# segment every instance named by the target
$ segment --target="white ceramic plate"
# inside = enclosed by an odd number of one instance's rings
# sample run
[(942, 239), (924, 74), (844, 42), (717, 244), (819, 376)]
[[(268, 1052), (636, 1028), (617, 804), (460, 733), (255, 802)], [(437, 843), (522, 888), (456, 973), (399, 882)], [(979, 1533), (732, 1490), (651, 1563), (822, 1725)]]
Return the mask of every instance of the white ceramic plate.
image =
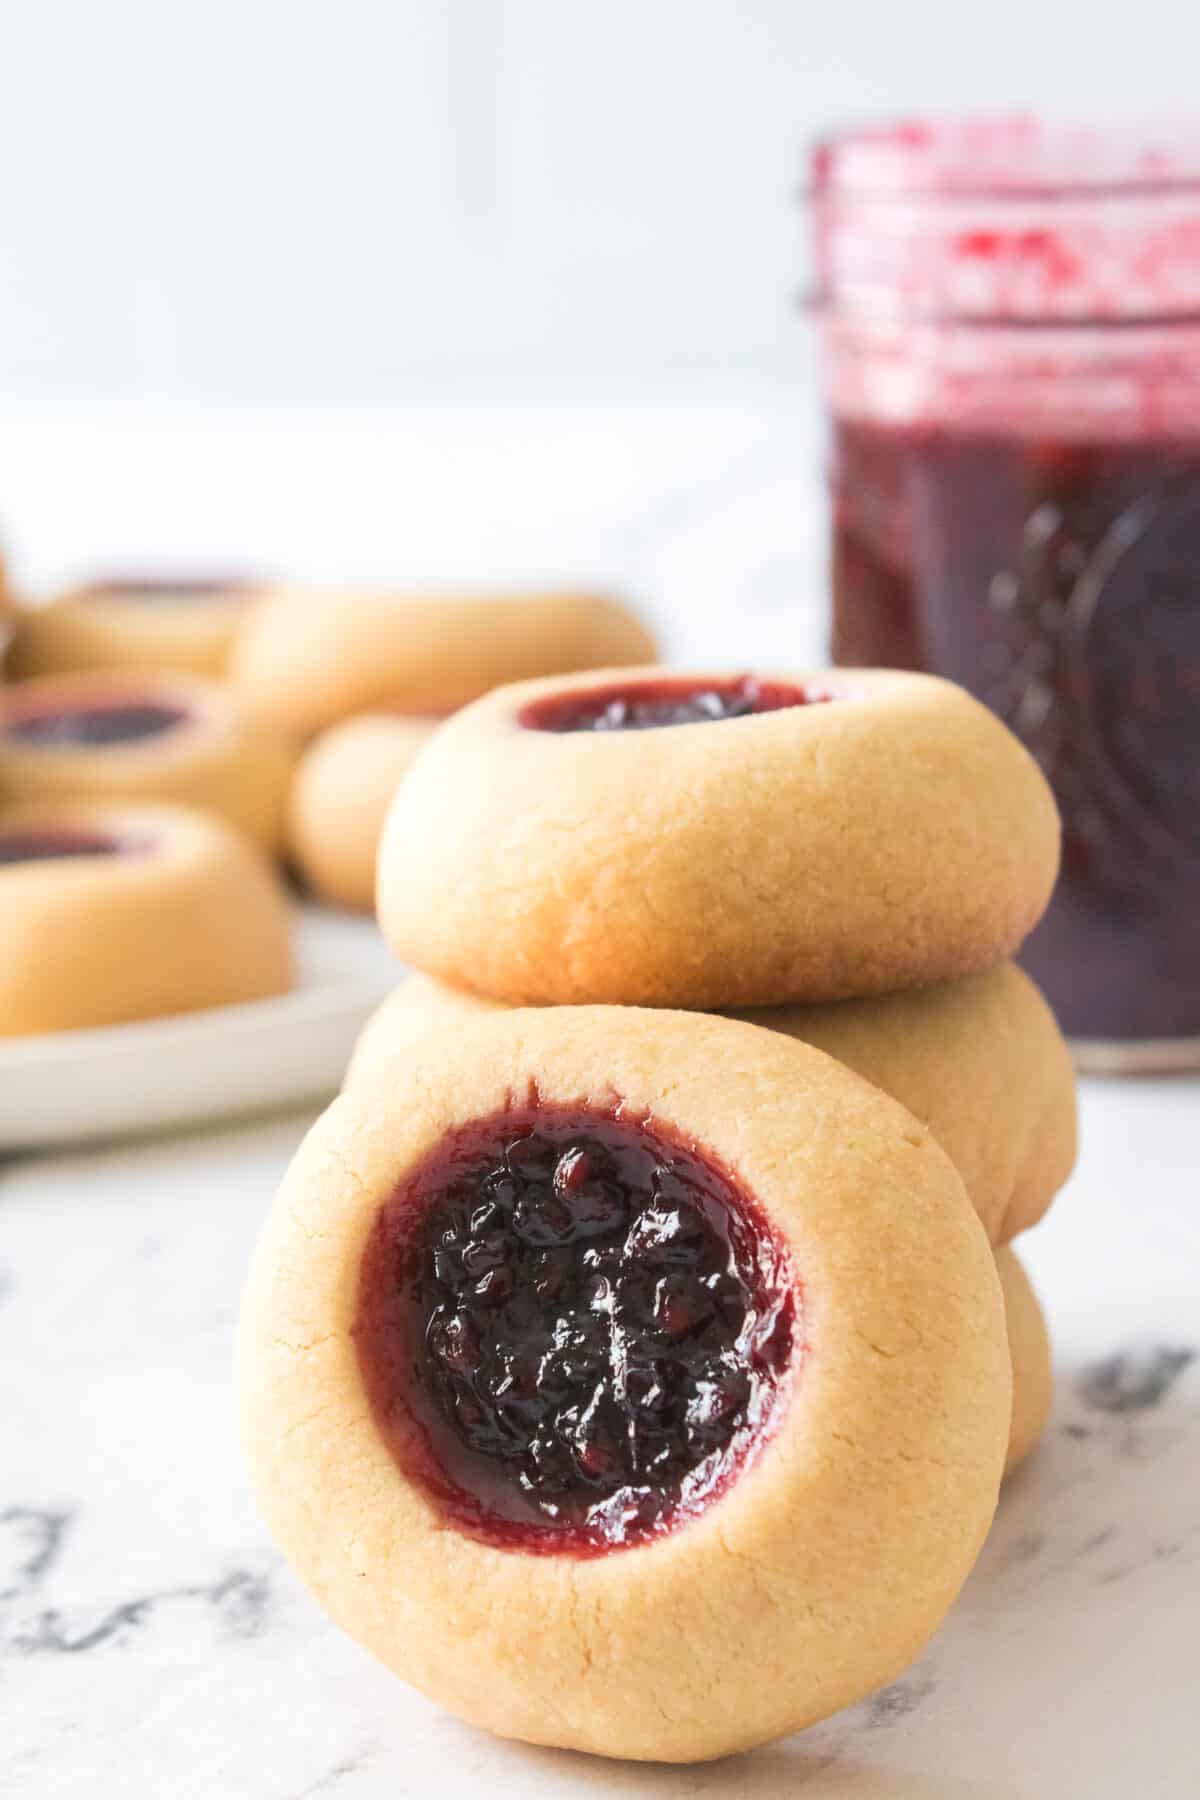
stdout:
[(0, 1152), (128, 1136), (324, 1099), (336, 1092), (357, 1034), (370, 1011), (404, 973), (384, 946), (373, 921), (309, 906), (298, 908), (298, 981), (294, 991), (274, 999), (110, 1028), (0, 1040)]

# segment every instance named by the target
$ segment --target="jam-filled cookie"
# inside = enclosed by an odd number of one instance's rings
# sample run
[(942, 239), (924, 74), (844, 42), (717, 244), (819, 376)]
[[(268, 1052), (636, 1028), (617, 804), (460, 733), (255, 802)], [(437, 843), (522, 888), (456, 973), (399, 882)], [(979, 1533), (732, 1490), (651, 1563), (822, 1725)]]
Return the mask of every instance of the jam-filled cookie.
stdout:
[(253, 1000), (286, 991), (293, 978), (288, 906), (279, 882), (259, 852), (218, 820), (182, 808), (132, 805), (77, 805), (62, 803), (0, 808), (0, 1037), (102, 1026)]
[(22, 677), (95, 670), (161, 669), (212, 676), (224, 675), (235, 636), (258, 589), (252, 582), (223, 576), (169, 577), (112, 578), (73, 588), (41, 606), (24, 611), (13, 650), (13, 670)]
[(7, 689), (0, 707), (0, 795), (13, 800), (161, 801), (189, 805), (220, 815), (270, 851), (280, 846), (287, 791), (295, 758), (293, 742), (276, 729), (243, 715), (221, 684), (177, 675), (93, 673), (31, 680)]
[(1030, 1455), (1043, 1436), (1053, 1403), (1054, 1385), (1051, 1347), (1045, 1317), (1037, 1295), (1021, 1260), (1007, 1245), (997, 1250), (996, 1259), (1005, 1305), (1006, 1321), (1013, 1376), (1013, 1410), (1005, 1474), (1010, 1473)]
[(486, 697), (442, 726), (407, 777), (390, 815), (379, 857), (379, 914), (384, 933), (403, 960), (445, 980), (520, 1003), (599, 1001), (723, 1008), (833, 999), (945, 979), (993, 965), (1013, 952), (1043, 911), (1058, 865), (1059, 824), (1052, 794), (1032, 758), (998, 719), (959, 688), (929, 675), (843, 670), (803, 677), (683, 675), (644, 670), (519, 684)]
[(799, 1729), (895, 1676), (936, 1628), (974, 1560), (992, 1517), (1009, 1437), (1011, 1376), (996, 1263), (955, 1170), (927, 1131), (897, 1104), (811, 1047), (735, 1020), (590, 1006), (507, 1013), (427, 1036), (411, 1057), (367, 1073), (316, 1125), (290, 1169), (259, 1246), (242, 1313), (238, 1387), (245, 1448), (262, 1508), (287, 1557), (336, 1620), (386, 1664), (452, 1711), (502, 1735), (613, 1755), (677, 1761), (715, 1757)]
[(432, 722), (375, 712), (348, 720), (323, 732), (301, 756), (290, 791), (287, 820), (287, 850), (298, 871), (317, 895), (338, 905), (361, 911), (373, 911), (377, 853), (385, 819), (398, 783), (433, 730)]
[(575, 593), (449, 598), (406, 598), (395, 594), (329, 591), (279, 595), (261, 602), (240, 634), (233, 659), (233, 678), (242, 698), (256, 713), (306, 735), (354, 714), (382, 708), (419, 715), (443, 715), (504, 682), (563, 671), (651, 661), (657, 652), (648, 630), (623, 605), (600, 595)]
[[(1074, 1067), (1051, 1011), (1032, 981), (1012, 963), (979, 974), (900, 993), (820, 1005), (752, 1009), (740, 1014), (745, 1020), (802, 1040), (831, 1055), (893, 1097), (927, 1125), (956, 1166), (992, 1242), (1001, 1243), (1038, 1222), (1073, 1168), (1078, 1145)], [(362, 1032), (347, 1075), (347, 1086), (389, 1056), (407, 1053), (431, 1026), (449, 1025), (505, 1006), (417, 974), (404, 981), (379, 1007)]]

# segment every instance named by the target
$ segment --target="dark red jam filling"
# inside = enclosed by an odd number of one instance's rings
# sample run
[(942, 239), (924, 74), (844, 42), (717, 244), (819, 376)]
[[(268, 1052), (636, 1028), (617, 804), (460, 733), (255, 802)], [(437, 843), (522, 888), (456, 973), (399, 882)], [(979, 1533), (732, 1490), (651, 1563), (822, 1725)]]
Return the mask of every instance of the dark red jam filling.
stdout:
[(797, 1304), (786, 1251), (749, 1195), (709, 1157), (660, 1127), (613, 1110), (530, 1104), (472, 1123), (446, 1138), (381, 1208), (364, 1257), (355, 1332), (363, 1378), (376, 1420), (400, 1467), (432, 1494), (451, 1523), (472, 1536), (508, 1549), (589, 1555), (642, 1542), (695, 1515), (733, 1480), (772, 1429), (783, 1400), (797, 1336)]
[(123, 853), (128, 847), (116, 839), (103, 834), (69, 830), (0, 830), (0, 865), (5, 865), (71, 858), (115, 855)]
[(84, 599), (126, 599), (139, 602), (169, 601), (173, 603), (235, 597), (247, 591), (251, 584), (243, 578), (233, 577), (170, 578), (160, 579), (139, 577), (130, 579), (108, 578), (88, 585), (82, 592)]
[(621, 731), (727, 720), (825, 702), (835, 697), (829, 692), (747, 676), (735, 679), (698, 685), (693, 679), (667, 679), (550, 696), (524, 707), (518, 719), (524, 728), (560, 733)]
[(1050, 441), (841, 422), (834, 453), (833, 650), (837, 662), (932, 669), (966, 686), (999, 714), (1036, 757), (1054, 789), (1063, 820), (1063, 867), (1049, 912), (1026, 945), (1021, 959), (1045, 989), (1066, 1032), (1080, 1039), (1136, 1040), (1200, 1036), (1200, 609), (1200, 443)]
[(189, 715), (183, 707), (163, 703), (131, 701), (123, 704), (97, 703), (39, 711), (10, 719), (5, 726), (5, 734), (11, 741), (33, 748), (57, 749), (98, 748), (141, 741), (159, 736), (185, 722)]

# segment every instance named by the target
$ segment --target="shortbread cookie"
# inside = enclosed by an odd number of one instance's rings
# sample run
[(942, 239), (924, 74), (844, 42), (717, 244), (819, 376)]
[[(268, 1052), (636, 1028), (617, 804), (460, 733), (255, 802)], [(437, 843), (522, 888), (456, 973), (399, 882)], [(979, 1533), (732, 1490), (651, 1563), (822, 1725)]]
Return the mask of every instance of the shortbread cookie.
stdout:
[(1051, 1347), (1043, 1310), (1023, 1264), (1011, 1248), (1001, 1247), (995, 1255), (1004, 1299), (1013, 1377), (1013, 1409), (1006, 1474), (1011, 1472), (1028, 1457), (1043, 1436), (1053, 1403), (1054, 1387)]
[(558, 1008), (479, 1018), (367, 1073), (315, 1126), (288, 1174), (259, 1247), (243, 1310), (238, 1377), (243, 1438), (260, 1504), (287, 1557), (336, 1620), (384, 1662), (453, 1712), (503, 1735), (623, 1757), (682, 1761), (716, 1757), (795, 1731), (895, 1677), (936, 1628), (978, 1553), (995, 1505), (1011, 1419), (1011, 1375), (995, 1261), (957, 1173), (923, 1125), (837, 1062), (784, 1036), (728, 1019), (621, 1008)]
[(413, 767), (392, 809), (380, 854), (378, 916), (401, 960), (450, 982), (519, 1003), (602, 1001), (723, 1008), (824, 1000), (896, 989), (988, 968), (1012, 953), (1041, 914), (1055, 879), (1060, 828), (1052, 794), (1033, 760), (1001, 722), (958, 687), (927, 675), (841, 670), (815, 676), (767, 678), (669, 674), (645, 670), (520, 684), (484, 698), (442, 726)]
[(64, 803), (0, 808), (0, 915), (3, 919), (3, 946), (0, 950), (0, 1036), (29, 1035), (100, 1026), (248, 1001), (283, 992), (293, 979), (289, 913), (281, 885), (259, 852), (218, 820), (182, 808), (132, 805), (92, 806)]
[(6, 691), (0, 716), (0, 797), (20, 801), (160, 801), (190, 805), (220, 815), (270, 851), (279, 847), (287, 791), (295, 758), (295, 747), (283, 732), (242, 715), (220, 683), (176, 675), (95, 673), (39, 679), (18, 684)]
[(206, 576), (187, 579), (176, 577), (115, 578), (71, 589), (42, 606), (28, 608), (23, 614), (13, 654), (14, 672), (24, 677), (96, 670), (164, 670), (218, 677), (225, 672), (235, 636), (258, 590), (254, 583), (230, 578)]
[(243, 702), (260, 716), (307, 735), (360, 712), (385, 709), (419, 715), (443, 715), (504, 682), (531, 676), (653, 660), (656, 646), (647, 630), (625, 607), (605, 597), (583, 593), (537, 594), (525, 597), (409, 598), (394, 594), (329, 591), (277, 595), (260, 604), (240, 634), (233, 661), (233, 678)]
[(799, 1037), (834, 1056), (902, 1103), (928, 1126), (957, 1167), (993, 1243), (1002, 1243), (1037, 1223), (1074, 1168), (1079, 1145), (1074, 1065), (1053, 1013), (1033, 981), (1013, 963), (1003, 963), (993, 969), (920, 988), (809, 1007), (764, 1008), (740, 1015)]
[(336, 904), (360, 911), (373, 911), (377, 854), (384, 821), (399, 781), (431, 733), (433, 723), (376, 712), (348, 720), (322, 733), (302, 755), (291, 787), (288, 806), (287, 849), (296, 868), (317, 895)]
[[(740, 1014), (747, 1021), (796, 1037), (831, 1055), (893, 1097), (927, 1125), (956, 1166), (992, 1242), (1000, 1243), (1038, 1222), (1072, 1170), (1078, 1148), (1074, 1069), (1054, 1017), (1033, 982), (1012, 963), (979, 974), (901, 993), (807, 1007), (761, 1008)], [(347, 1074), (347, 1086), (388, 1057), (407, 1054), (431, 1026), (450, 1025), (505, 1006), (416, 974), (402, 982), (365, 1024)]]

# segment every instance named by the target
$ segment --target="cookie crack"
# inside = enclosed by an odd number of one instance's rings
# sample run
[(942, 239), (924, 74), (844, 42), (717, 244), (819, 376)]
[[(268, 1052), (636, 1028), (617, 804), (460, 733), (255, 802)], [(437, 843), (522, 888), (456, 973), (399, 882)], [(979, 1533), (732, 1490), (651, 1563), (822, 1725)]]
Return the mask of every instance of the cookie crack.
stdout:
[(281, 1336), (275, 1336), (270, 1340), (273, 1346), (296, 1355), (301, 1355), (316, 1348), (338, 1336), (335, 1332), (322, 1333), (309, 1340), (294, 1342)]

